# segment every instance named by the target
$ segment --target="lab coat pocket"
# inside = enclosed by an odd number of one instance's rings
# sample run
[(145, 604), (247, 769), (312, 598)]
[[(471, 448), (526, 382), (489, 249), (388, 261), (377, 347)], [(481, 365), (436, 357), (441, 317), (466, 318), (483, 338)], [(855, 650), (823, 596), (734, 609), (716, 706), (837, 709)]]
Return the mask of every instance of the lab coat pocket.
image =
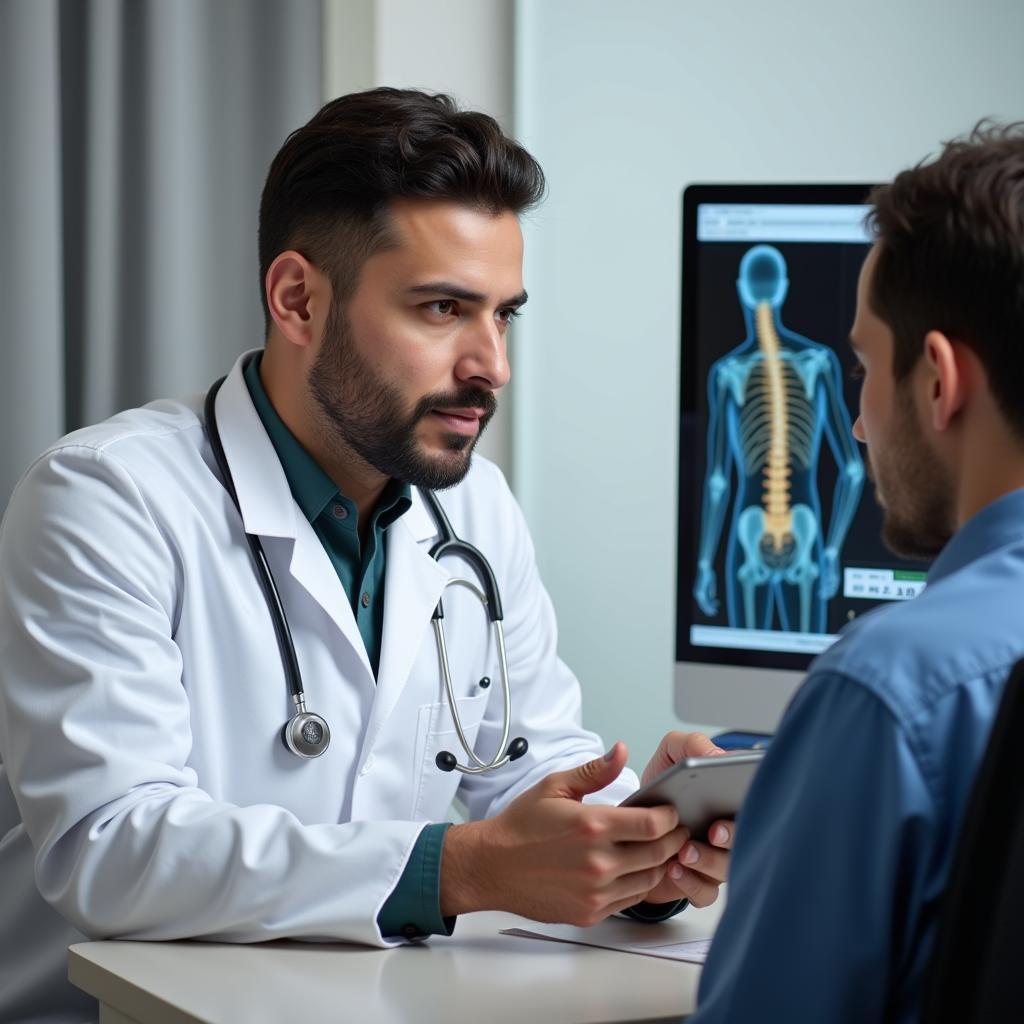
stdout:
[[(448, 701), (424, 705), (419, 708), (415, 754), (415, 779), (411, 812), (412, 820), (443, 820), (463, 776), (458, 771), (444, 772), (436, 766), (435, 760), (439, 751), (446, 750), (454, 754), (460, 763), (467, 763), (467, 756), (458, 737)], [(489, 693), (483, 692), (476, 695), (456, 698), (456, 703), (463, 731), (470, 746), (474, 745), (486, 710)]]

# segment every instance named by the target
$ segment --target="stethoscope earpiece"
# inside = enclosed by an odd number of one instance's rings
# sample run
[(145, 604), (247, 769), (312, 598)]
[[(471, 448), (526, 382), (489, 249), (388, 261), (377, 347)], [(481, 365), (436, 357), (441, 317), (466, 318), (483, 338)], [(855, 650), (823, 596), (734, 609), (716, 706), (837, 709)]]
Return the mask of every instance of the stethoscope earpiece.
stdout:
[(508, 747), (507, 754), (510, 761), (514, 761), (525, 755), (528, 749), (528, 743), (526, 739), (522, 737), (514, 738)]
[[(529, 746), (527, 740), (521, 736), (512, 740), (507, 749), (504, 758), (495, 760), (493, 764), (486, 766), (486, 771), (521, 758), (527, 751)], [(441, 771), (450, 772), (458, 768), (464, 772), (473, 771), (458, 765), (457, 758), (450, 751), (442, 750), (436, 755), (435, 764)]]

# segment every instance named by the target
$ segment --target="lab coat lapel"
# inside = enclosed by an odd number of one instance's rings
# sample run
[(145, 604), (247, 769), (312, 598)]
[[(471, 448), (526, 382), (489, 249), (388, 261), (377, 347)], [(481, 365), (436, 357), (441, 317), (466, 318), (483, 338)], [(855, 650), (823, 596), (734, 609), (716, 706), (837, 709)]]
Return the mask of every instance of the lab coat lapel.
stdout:
[(444, 567), (430, 557), (429, 550), (437, 535), (437, 529), (418, 491), (415, 487), (412, 492), (413, 506), (387, 530), (387, 548), (384, 619), (376, 698), (367, 735), (370, 744), (393, 709), (407, 682), (425, 639), (432, 635), (431, 617), (450, 575)]
[(303, 517), (294, 544), (290, 566), (290, 572), (295, 579), (323, 609), (348, 640), (361, 662), (371, 685), (373, 681), (373, 673), (359, 629), (347, 594), (319, 538), (309, 523)]
[(276, 452), (253, 404), (242, 374), (243, 363), (251, 353), (246, 353), (236, 362), (216, 398), (217, 419), (223, 446), (234, 483), (246, 532), (260, 536), (288, 539), (293, 543), (289, 569), (291, 575), (321, 607), (346, 638), (363, 665), (372, 685), (373, 675), (348, 597), (317, 535), (296, 504)]
[(239, 507), (246, 532), (263, 537), (280, 537), (294, 539), (296, 535), (296, 517), (302, 516), (292, 497), (285, 474), (272, 443), (253, 404), (243, 377), (243, 364), (253, 353), (247, 352), (237, 360), (216, 396), (216, 416), (222, 443), (238, 499)]

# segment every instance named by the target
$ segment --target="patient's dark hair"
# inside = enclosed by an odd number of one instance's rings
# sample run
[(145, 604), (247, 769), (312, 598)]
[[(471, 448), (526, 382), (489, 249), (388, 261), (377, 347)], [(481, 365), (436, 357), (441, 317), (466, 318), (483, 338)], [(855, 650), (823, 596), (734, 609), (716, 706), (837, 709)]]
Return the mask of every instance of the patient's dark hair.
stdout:
[(341, 97), (327, 103), (308, 123), (291, 134), (271, 164), (262, 195), (259, 222), (259, 248), (261, 291), (267, 328), (271, 326), (264, 285), (268, 267), (282, 250), (296, 249), (331, 278), (336, 303), (345, 301), (354, 291), (362, 265), (370, 255), (389, 244), (387, 205), (392, 199), (413, 198), (454, 200), (495, 214), (510, 211), (517, 215), (540, 202), (546, 186), (541, 167), (524, 148), (504, 134), (495, 119), (483, 113), (460, 110), (449, 96), (413, 90), (380, 88)]
[(933, 328), (970, 346), (985, 367), (989, 386), (1001, 411), (1016, 433), (1024, 440), (1024, 122), (1002, 126), (982, 121), (967, 137), (946, 143), (938, 157), (899, 174), (893, 182), (872, 191), (870, 220), (879, 248), (868, 299), (872, 309), (894, 333), (893, 373), (898, 381), (907, 378), (922, 354), (924, 335)]

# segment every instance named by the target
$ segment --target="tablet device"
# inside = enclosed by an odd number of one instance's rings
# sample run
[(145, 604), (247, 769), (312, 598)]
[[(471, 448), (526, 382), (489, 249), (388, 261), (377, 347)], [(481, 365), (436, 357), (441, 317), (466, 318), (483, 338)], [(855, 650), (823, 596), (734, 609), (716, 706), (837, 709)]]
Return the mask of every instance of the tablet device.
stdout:
[(710, 824), (719, 819), (735, 819), (758, 766), (764, 756), (765, 750), (746, 750), (717, 756), (686, 758), (678, 762), (623, 801), (621, 806), (652, 806), (668, 804), (676, 807), (681, 824), (687, 828), (694, 839), (705, 841)]

